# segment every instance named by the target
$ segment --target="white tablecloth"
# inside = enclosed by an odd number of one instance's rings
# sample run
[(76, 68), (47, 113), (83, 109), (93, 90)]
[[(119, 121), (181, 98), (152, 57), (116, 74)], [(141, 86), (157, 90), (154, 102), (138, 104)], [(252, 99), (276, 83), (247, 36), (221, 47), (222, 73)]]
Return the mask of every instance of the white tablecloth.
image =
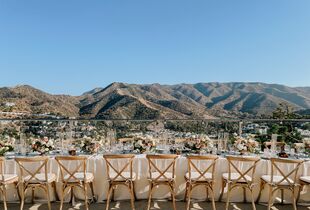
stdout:
[[(102, 156), (92, 156), (89, 158), (87, 171), (93, 173), (95, 178), (94, 181), (94, 191), (98, 202), (101, 202), (105, 200), (107, 195), (108, 186), (105, 161)], [(137, 155), (133, 163), (133, 169), (137, 176), (135, 182), (135, 192), (137, 199), (147, 199), (149, 190), (148, 179), (147, 181), (148, 173), (148, 163), (145, 155)], [(176, 162), (176, 190), (177, 199), (183, 199), (185, 192), (185, 181), (184, 176), (187, 171), (187, 161), (186, 157), (179, 157)], [(221, 187), (221, 178), (223, 173), (228, 172), (228, 161), (222, 157), (217, 160), (215, 171), (215, 195), (217, 200), (219, 198)], [(255, 198), (258, 197), (260, 177), (266, 174), (270, 174), (270, 161), (261, 159), (258, 164), (255, 175), (255, 180), (258, 184), (255, 188)], [(6, 173), (14, 173), (19, 174), (19, 169), (14, 160), (6, 160), (5, 165), (5, 169)], [(115, 199), (118, 200), (129, 199), (129, 193), (125, 187), (121, 186), (115, 191)], [(166, 186), (160, 186), (154, 193), (154, 198), (163, 198), (169, 196), (169, 192)], [(50, 172), (55, 173), (59, 178), (59, 168), (57, 163), (54, 158), (51, 158), (49, 162), (49, 168)], [(234, 193), (230, 194), (232, 195), (231, 201), (237, 202), (239, 201), (243, 201), (243, 194), (242, 189), (235, 189)], [(7, 195), (8, 197), (8, 201), (18, 201), (18, 197), (14, 188), (14, 186), (9, 186)], [(299, 175), (306, 175), (310, 176), (310, 161), (304, 163), (299, 171)], [(307, 187), (301, 194), (300, 201), (303, 202), (310, 202), (310, 187)], [(193, 192), (193, 198), (203, 199), (206, 194), (200, 192), (206, 192), (205, 189), (197, 187)], [(266, 187), (261, 197), (261, 202), (267, 202), (268, 198), (268, 191)], [(291, 196), (289, 193), (285, 193), (285, 202), (291, 202)], [(83, 198), (82, 194), (77, 189), (75, 193), (78, 197)], [(35, 194), (36, 197), (41, 197), (42, 193), (38, 190)], [(51, 189), (52, 200), (56, 198)], [(249, 192), (247, 192), (247, 200), (249, 201), (250, 197)], [(226, 193), (224, 193), (223, 199), (225, 199)]]

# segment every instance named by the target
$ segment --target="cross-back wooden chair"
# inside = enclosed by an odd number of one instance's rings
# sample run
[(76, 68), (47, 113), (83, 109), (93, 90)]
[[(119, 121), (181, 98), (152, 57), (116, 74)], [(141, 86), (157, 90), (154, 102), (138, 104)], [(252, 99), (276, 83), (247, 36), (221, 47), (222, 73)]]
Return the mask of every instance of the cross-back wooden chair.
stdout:
[(60, 198), (61, 202), (60, 206), (60, 210), (63, 208), (64, 197), (67, 192), (71, 191), (71, 202), (73, 202), (74, 194), (73, 189), (74, 191), (74, 187), (78, 187), (83, 190), (84, 194), (85, 208), (88, 209), (88, 193), (87, 189), (89, 184), (91, 190), (92, 196), (92, 200), (94, 200), (94, 193), (93, 184), (94, 176), (91, 172), (86, 172), (87, 167), (87, 163), (88, 157), (84, 156), (58, 156), (55, 158), (58, 163), (60, 170), (60, 179), (62, 183), (61, 192), (61, 196)]
[(21, 203), (20, 208), (22, 210), (24, 206), (25, 195), (27, 190), (30, 189), (32, 190), (32, 203), (34, 202), (34, 198), (35, 188), (39, 188), (43, 189), (46, 194), (48, 205), (49, 210), (51, 210), (49, 188), (51, 184), (54, 189), (54, 192), (56, 192), (56, 174), (48, 172), (48, 165), (49, 157), (44, 156), (39, 156), (37, 157), (31, 157), (15, 158), (15, 160), (19, 166), (20, 170), (19, 181), (18, 185), (20, 190), (21, 199)]
[[(223, 173), (222, 178), (222, 189), (220, 197), (219, 201), (220, 200), (221, 201), (224, 191), (225, 186), (227, 185), (227, 193), (226, 206), (226, 210), (229, 208), (229, 204), (230, 194), (233, 189), (239, 187), (243, 188), (244, 202), (246, 202), (246, 189), (250, 190), (252, 206), (253, 210), (257, 209), (256, 208), (253, 193), (253, 188), (255, 185), (254, 180), (254, 176), (257, 164), (260, 159), (259, 157), (233, 156), (227, 156), (228, 166), (228, 173)], [(239, 165), (246, 165), (243, 167), (239, 167)]]
[[(305, 175), (303, 175), (299, 177), (299, 181), (300, 187), (299, 186), (298, 196), (296, 200), (297, 204), (298, 203), (300, 196), (301, 193), (305, 186), (310, 186), (310, 176), (308, 175), (309, 176)], [(304, 161), (307, 162), (309, 161)]]
[(218, 159), (218, 156), (212, 155), (203, 156), (199, 156), (195, 155), (196, 156), (189, 156), (187, 157), (188, 163), (188, 172), (185, 174), (186, 186), (185, 200), (187, 200), (187, 210), (191, 209), (190, 208), (190, 203), (191, 195), (192, 191), (195, 187), (203, 185), (206, 187), (207, 199), (209, 198), (209, 190), (211, 191), (212, 203), (213, 210), (216, 210), (215, 204), (214, 191), (214, 176), (216, 160)]
[[(292, 203), (294, 210), (297, 210), (296, 205), (295, 187), (297, 187), (298, 186), (297, 179), (298, 170), (303, 162), (303, 160), (297, 160), (276, 158), (272, 158), (270, 159), (271, 163), (271, 175), (263, 175), (261, 178), (261, 182), (259, 195), (257, 201), (258, 203), (260, 200), (261, 193), (267, 183), (268, 187), (269, 185), (269, 191), (268, 210), (270, 209), (273, 204), (272, 199), (275, 193), (279, 190), (281, 190), (281, 203), (283, 203), (284, 190), (288, 190), (291, 191), (292, 195)], [(280, 168), (280, 164), (285, 165), (285, 168), (292, 168), (289, 170), (285, 170)]]
[[(16, 187), (17, 188), (18, 178), (19, 177), (15, 174), (5, 174), (5, 169), (4, 171), (5, 165), (5, 159), (2, 157), (0, 157), (0, 170), (1, 174), (0, 185), (0, 191), (2, 194), (3, 198), (4, 210), (7, 210), (6, 195), (6, 186), (10, 184), (14, 184)], [(18, 190), (17, 190), (18, 194), (19, 197), (19, 193)]]
[(299, 179), (300, 186), (299, 189), (297, 200), (298, 203), (301, 192), (305, 186), (308, 186), (306, 185), (310, 186), (310, 176), (301, 176)]
[[(173, 203), (173, 209), (176, 210), (175, 199), (175, 163), (178, 156), (179, 155), (148, 155), (145, 157), (147, 157), (149, 165), (149, 176), (150, 188), (148, 202), (148, 210), (149, 210), (151, 205), (152, 193), (155, 187), (159, 185), (167, 185), (169, 188), (171, 194), (171, 198)], [(158, 161), (160, 161), (164, 166), (163, 168), (159, 166)]]
[(105, 158), (106, 163), (107, 175), (109, 184), (109, 188), (107, 196), (107, 199), (106, 210), (110, 209), (109, 208), (111, 194), (113, 199), (114, 195), (114, 192), (117, 186), (120, 185), (126, 186), (129, 190), (131, 198), (131, 206), (133, 210), (135, 209), (134, 201), (135, 201), (134, 185), (134, 181), (136, 177), (136, 175), (133, 171), (133, 160), (135, 156), (136, 155), (128, 154), (123, 154), (119, 155), (103, 155), (104, 160)]

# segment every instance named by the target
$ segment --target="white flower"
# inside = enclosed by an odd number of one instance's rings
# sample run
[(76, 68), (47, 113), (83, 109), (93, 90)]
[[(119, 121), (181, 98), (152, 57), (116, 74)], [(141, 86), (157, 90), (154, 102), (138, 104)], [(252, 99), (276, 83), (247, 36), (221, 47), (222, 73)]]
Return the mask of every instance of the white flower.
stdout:
[(208, 142), (207, 148), (208, 147), (209, 148), (213, 148), (214, 146), (212, 141)]
[(52, 141), (48, 141), (47, 146), (49, 147), (53, 147), (53, 142)]
[(238, 144), (237, 147), (238, 150), (244, 150), (244, 147), (246, 147), (242, 144)]

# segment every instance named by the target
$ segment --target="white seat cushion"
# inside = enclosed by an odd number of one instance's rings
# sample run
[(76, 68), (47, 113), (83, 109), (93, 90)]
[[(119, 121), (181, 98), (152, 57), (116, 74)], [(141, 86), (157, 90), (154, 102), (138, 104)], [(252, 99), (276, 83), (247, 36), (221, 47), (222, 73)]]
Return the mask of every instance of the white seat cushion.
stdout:
[[(84, 173), (82, 172), (78, 172), (74, 174), (74, 177), (72, 177), (68, 174), (64, 176), (64, 180), (67, 181), (68, 179), (70, 180), (67, 182), (75, 182), (84, 181)], [(86, 172), (85, 175), (85, 182), (92, 182), (94, 178), (94, 175), (92, 173)], [(69, 177), (71, 178), (69, 179)]]
[(30, 181), (30, 183), (36, 183), (45, 182), (50, 183), (54, 181), (56, 181), (56, 175), (52, 173), (48, 173), (47, 176), (47, 182), (46, 180), (45, 173), (38, 173), (40, 174), (36, 174), (35, 177), (31, 178), (31, 176), (29, 175), (25, 176), (24, 179), (26, 182)]
[[(130, 172), (122, 172), (121, 175), (123, 176), (118, 176), (115, 181), (121, 181), (130, 180)], [(110, 174), (109, 174), (111, 179), (113, 180), (117, 175), (117, 173), (115, 172), (110, 172)], [(133, 171), (132, 173), (132, 180), (135, 180), (136, 176), (136, 175)]]
[(289, 185), (291, 183), (293, 183), (293, 180), (289, 178), (287, 179), (291, 182), (289, 183), (288, 182), (285, 178), (280, 184), (279, 181), (281, 181), (283, 178), (283, 176), (279, 175), (275, 175), (273, 176), (273, 180), (271, 183), (271, 175), (263, 175), (261, 178), (266, 182), (270, 184), (286, 185)]
[(301, 180), (310, 184), (310, 176), (301, 176), (300, 179)]
[[(195, 181), (199, 181), (212, 180), (212, 173), (208, 173), (208, 172), (203, 175), (205, 176), (201, 176), (201, 174), (196, 171), (197, 172), (191, 172), (191, 180)], [(188, 171), (185, 175), (185, 177), (188, 181), (189, 179), (189, 173)]]
[(223, 179), (227, 180), (232, 181), (244, 182), (251, 181), (252, 181), (252, 179), (249, 175), (245, 175), (243, 176), (247, 179), (246, 180), (242, 177), (241, 179), (240, 176), (242, 176), (238, 173), (231, 173), (231, 175), (230, 180), (229, 179), (229, 173), (223, 173), (222, 178), (223, 176)]
[(13, 183), (18, 181), (18, 176), (15, 174), (4, 174), (0, 175), (0, 182), (3, 183), (7, 184), (8, 183)]
[(166, 176), (161, 176), (158, 180), (157, 178), (161, 175), (160, 174), (159, 172), (152, 172), (152, 176), (151, 179), (153, 180), (162, 181), (166, 181), (174, 179), (176, 177), (173, 177), (171, 172), (165, 172), (164, 175)]

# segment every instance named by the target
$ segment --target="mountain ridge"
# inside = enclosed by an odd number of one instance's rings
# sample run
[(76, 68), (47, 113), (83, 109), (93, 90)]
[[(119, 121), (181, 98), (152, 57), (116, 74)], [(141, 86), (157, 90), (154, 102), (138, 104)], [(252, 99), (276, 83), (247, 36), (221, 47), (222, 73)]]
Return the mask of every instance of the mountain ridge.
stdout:
[(264, 115), (270, 115), (273, 110), (278, 107), (280, 103), (286, 103), (296, 110), (310, 109), (310, 87), (293, 87), (277, 84), (270, 84), (258, 82), (231, 82), (223, 83), (215, 82), (190, 84), (186, 83), (171, 85), (162, 85), (157, 83), (149, 84), (131, 84), (119, 82), (114, 82), (105, 87), (98, 87), (86, 92), (79, 96), (73, 96), (61, 94), (57, 95), (50, 94), (35, 88), (28, 85), (20, 85), (13, 87), (4, 87), (0, 88), (0, 111), (22, 112), (33, 113), (50, 113), (61, 116), (70, 117), (107, 119), (117, 119), (121, 118), (130, 119), (144, 119), (173, 118), (178, 119), (205, 118), (209, 119), (223, 117), (258, 117)]

